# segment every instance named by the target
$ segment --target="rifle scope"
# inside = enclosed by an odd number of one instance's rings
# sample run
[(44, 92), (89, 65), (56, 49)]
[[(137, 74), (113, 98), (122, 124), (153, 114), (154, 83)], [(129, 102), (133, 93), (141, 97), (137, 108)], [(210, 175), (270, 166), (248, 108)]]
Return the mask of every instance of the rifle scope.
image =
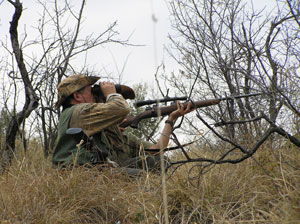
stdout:
[(140, 107), (141, 106), (153, 104), (161, 102), (167, 102), (181, 100), (187, 100), (187, 96), (182, 96), (184, 97), (166, 97), (162, 99), (148, 100), (137, 101), (135, 104), (136, 107)]

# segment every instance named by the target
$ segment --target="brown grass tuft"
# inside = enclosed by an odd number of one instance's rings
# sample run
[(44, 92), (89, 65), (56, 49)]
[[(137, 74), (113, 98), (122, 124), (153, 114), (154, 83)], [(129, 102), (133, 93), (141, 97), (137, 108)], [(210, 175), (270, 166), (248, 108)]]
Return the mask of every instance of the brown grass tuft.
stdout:
[[(50, 162), (44, 159), (41, 150), (35, 149), (25, 156), (20, 156), (5, 174), (0, 177), (0, 223), (113, 223), (163, 223), (163, 208), (161, 178), (153, 174), (149, 174), (137, 179), (131, 178), (122, 173), (116, 173), (107, 168), (100, 171), (98, 169), (78, 168), (71, 170), (59, 170), (52, 168)], [(167, 187), (169, 219), (171, 223), (300, 223), (300, 153), (299, 148), (286, 147), (279, 150), (273, 150), (266, 148), (258, 151), (254, 158), (235, 165), (228, 164), (218, 165), (192, 182), (188, 178), (187, 173), (193, 164), (188, 164), (178, 169), (167, 181)], [(198, 176), (197, 169), (193, 169), (190, 174)], [(202, 152), (207, 156), (213, 156), (208, 152)], [(194, 187), (196, 181), (199, 187)]]

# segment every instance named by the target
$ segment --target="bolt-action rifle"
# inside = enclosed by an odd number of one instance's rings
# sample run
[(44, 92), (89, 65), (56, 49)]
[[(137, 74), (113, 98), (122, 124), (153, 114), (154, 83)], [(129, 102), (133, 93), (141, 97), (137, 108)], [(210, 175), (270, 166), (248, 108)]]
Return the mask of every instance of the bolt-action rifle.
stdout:
[[(161, 107), (153, 107), (150, 109), (148, 109), (138, 115), (134, 116), (128, 116), (126, 117), (126, 121), (119, 126), (124, 128), (130, 126), (133, 128), (137, 128), (140, 121), (144, 119), (153, 117), (170, 115), (169, 114), (177, 109), (177, 105), (173, 103), (173, 105)], [(219, 98), (206, 100), (194, 101), (192, 102), (191, 109), (205, 107), (218, 104), (222, 101), (242, 98), (260, 95), (264, 93), (253, 93), (251, 94), (239, 95)], [(164, 102), (180, 100), (185, 100), (188, 98), (186, 97), (174, 97), (172, 98), (168, 97), (168, 98), (153, 100), (139, 101), (134, 104), (137, 106), (141, 106), (149, 104), (151, 104), (159, 102)], [(185, 103), (183, 103), (184, 107), (184, 109), (188, 106), (188, 102)]]

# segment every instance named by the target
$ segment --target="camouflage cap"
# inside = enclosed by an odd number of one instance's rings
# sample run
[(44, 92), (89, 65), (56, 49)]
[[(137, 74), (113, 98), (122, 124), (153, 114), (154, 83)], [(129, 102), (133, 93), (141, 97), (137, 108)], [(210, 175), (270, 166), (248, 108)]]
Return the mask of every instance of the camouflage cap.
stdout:
[(77, 74), (66, 78), (60, 83), (59, 84), (57, 88), (58, 90), (58, 100), (55, 105), (55, 108), (58, 109), (59, 107), (67, 98), (68, 97), (75, 92), (89, 85), (92, 85), (97, 82), (100, 78), (101, 77), (90, 76), (86, 76), (82, 74)]

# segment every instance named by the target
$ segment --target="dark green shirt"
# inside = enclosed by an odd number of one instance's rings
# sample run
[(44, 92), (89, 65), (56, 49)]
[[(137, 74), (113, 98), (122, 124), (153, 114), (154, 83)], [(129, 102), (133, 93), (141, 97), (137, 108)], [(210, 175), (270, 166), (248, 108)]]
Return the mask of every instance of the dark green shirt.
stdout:
[(85, 149), (84, 144), (77, 148), (76, 146), (79, 142), (77, 138), (72, 135), (67, 135), (66, 132), (69, 127), (69, 122), (73, 112), (76, 106), (74, 106), (64, 110), (61, 115), (59, 120), (58, 131), (57, 143), (53, 154), (52, 161), (54, 165), (68, 166), (89, 164), (93, 156), (90, 152)]

